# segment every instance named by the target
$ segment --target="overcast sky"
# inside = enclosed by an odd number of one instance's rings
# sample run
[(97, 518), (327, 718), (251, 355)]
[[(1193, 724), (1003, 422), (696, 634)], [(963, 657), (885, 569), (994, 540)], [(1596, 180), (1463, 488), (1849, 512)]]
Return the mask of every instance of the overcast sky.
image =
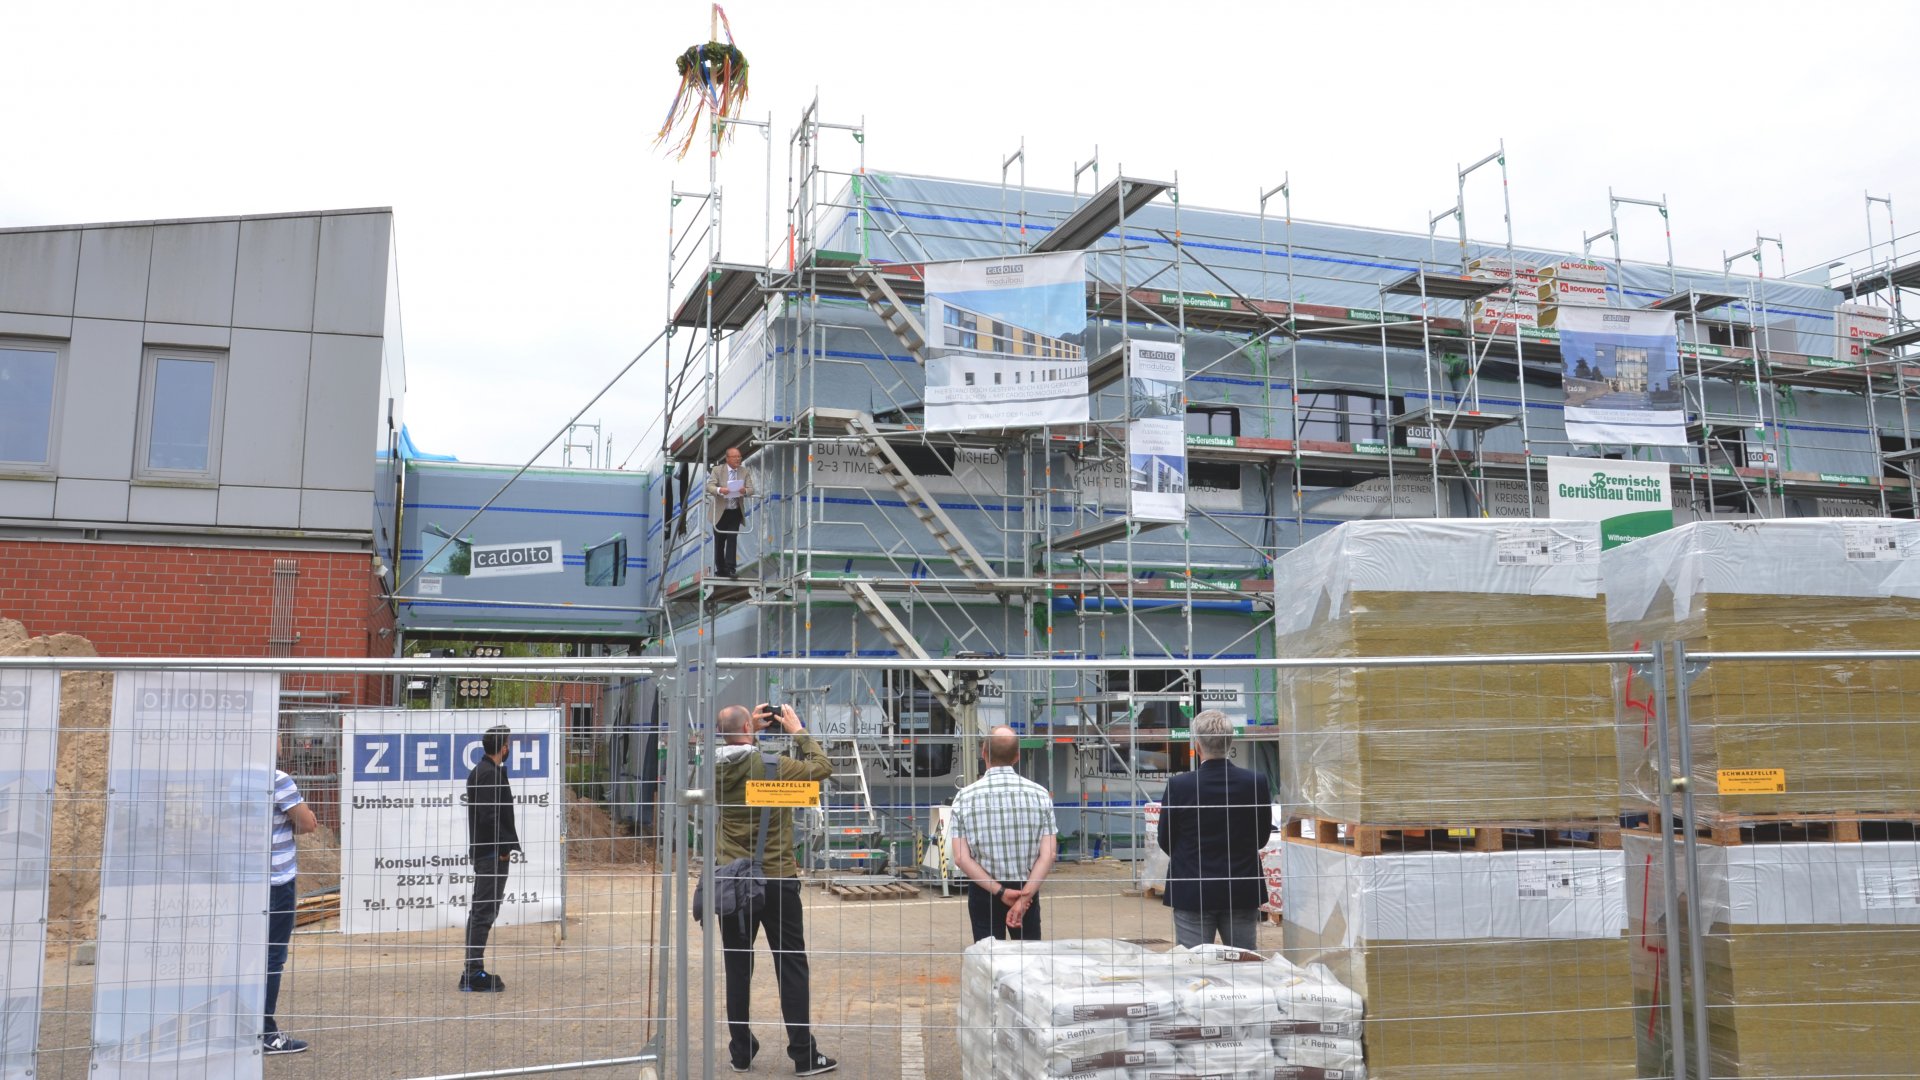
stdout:
[[(1920, 148), (1901, 91), (1920, 6), (1900, 3), (1290, 3), (816, 2), (735, 0), (725, 8), (753, 71), (748, 117), (774, 120), (775, 221), (785, 194), (787, 134), (817, 90), (825, 120), (865, 123), (868, 167), (998, 181), (1001, 160), (1026, 140), (1029, 184), (1067, 188), (1073, 164), (1099, 150), (1103, 172), (1179, 178), (1186, 204), (1254, 211), (1258, 193), (1290, 173), (1299, 217), (1416, 231), (1454, 198), (1454, 168), (1507, 143), (1517, 242), (1570, 249), (1607, 225), (1607, 192), (1669, 198), (1679, 261), (1714, 267), (1760, 232), (1783, 238), (1794, 270), (1865, 246), (1864, 191), (1892, 195), (1896, 211), (1920, 223)], [(700, 155), (678, 164), (651, 144), (676, 83), (674, 55), (708, 36), (707, 4), (640, 0), (611, 3), (98, 3), (81, 0), (0, 0), (6, 167), (0, 171), (0, 226), (385, 206), (396, 209), (409, 374), (407, 421), (419, 446), (477, 461), (522, 462), (663, 325), (669, 186), (705, 187)], [(746, 131), (723, 158), (730, 259), (760, 258), (765, 148)], [(596, 410), (623, 461), (659, 411), (660, 365), (647, 361)], [(1476, 237), (1501, 240), (1498, 183), (1469, 187), (1468, 212)], [(1627, 257), (1665, 258), (1657, 217), (1623, 215)], [(845, 137), (826, 142), (827, 163), (850, 169), (857, 147)]]

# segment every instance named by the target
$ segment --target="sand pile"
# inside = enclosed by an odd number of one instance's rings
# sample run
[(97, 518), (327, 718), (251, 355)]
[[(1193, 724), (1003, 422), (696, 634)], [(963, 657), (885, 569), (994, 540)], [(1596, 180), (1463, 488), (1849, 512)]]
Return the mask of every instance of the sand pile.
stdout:
[(568, 867), (650, 864), (652, 839), (632, 835), (630, 828), (614, 819), (601, 804), (569, 791), (566, 854)]
[[(53, 831), (49, 907), (49, 936), (84, 939), (95, 937), (101, 850), (105, 815), (112, 677), (104, 673), (74, 672), (61, 675), (60, 728)], [(66, 633), (29, 638), (22, 623), (0, 618), (0, 655), (63, 656), (97, 656), (96, 650), (87, 639)]]

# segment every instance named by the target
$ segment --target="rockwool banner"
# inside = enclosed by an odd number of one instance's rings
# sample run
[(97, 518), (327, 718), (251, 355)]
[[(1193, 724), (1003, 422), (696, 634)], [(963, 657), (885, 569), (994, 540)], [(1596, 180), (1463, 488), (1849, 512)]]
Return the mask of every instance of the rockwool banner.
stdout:
[(344, 715), (341, 788), (342, 844), (342, 932), (352, 934), (422, 931), (465, 926), (473, 880), (468, 848), (466, 779), (482, 755), (482, 735), (490, 727), (504, 723), (513, 732), (506, 762), (523, 853), (513, 861), (496, 926), (556, 921), (561, 917), (564, 790), (556, 760), (558, 712), (550, 709), (395, 709), (353, 711)]
[(1127, 359), (1129, 418), (1129, 470), (1130, 514), (1135, 520), (1173, 522), (1185, 521), (1188, 474), (1186, 453), (1183, 345), (1176, 343), (1129, 341)]
[(1836, 309), (1837, 336), (1836, 359), (1853, 364), (1868, 362), (1867, 347), (1872, 341), (1889, 335), (1892, 331), (1889, 311), (1875, 306), (1854, 304), (1841, 304)]
[(1674, 518), (1669, 487), (1670, 467), (1667, 463), (1559, 457), (1547, 458), (1548, 489), (1547, 515), (1551, 518), (1600, 522), (1603, 550), (1674, 527)]
[(0, 672), (0, 929), (0, 1052), (0, 1080), (28, 1080), (34, 1073), (45, 945), (57, 731), (58, 675), (53, 672)]
[(930, 431), (978, 430), (1088, 422), (1090, 416), (1083, 340), (1086, 328), (1086, 279), (1083, 253), (1075, 252), (926, 264), (925, 270), (927, 344), (925, 426)]
[(278, 675), (238, 673), (129, 672), (115, 677), (101, 873), (90, 1080), (122, 1077), (149, 1080), (234, 1080), (262, 1077), (260, 1035), (264, 994)]
[(1557, 322), (1565, 388), (1565, 421), (1568, 440), (1575, 443), (1686, 446), (1685, 418), (1673, 312), (1605, 308), (1561, 307)]

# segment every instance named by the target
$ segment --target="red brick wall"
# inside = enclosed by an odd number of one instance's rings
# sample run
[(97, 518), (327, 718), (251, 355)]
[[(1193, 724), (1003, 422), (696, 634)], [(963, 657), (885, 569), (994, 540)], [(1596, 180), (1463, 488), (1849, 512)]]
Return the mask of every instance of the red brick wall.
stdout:
[(392, 622), (380, 603), (370, 554), (102, 543), (0, 540), (0, 617), (21, 620), (30, 634), (72, 633), (87, 637), (103, 656), (263, 656), (269, 654), (274, 564), (286, 558), (297, 562), (292, 625), (300, 640), (291, 650), (295, 657), (390, 655), (392, 638), (377, 635)]

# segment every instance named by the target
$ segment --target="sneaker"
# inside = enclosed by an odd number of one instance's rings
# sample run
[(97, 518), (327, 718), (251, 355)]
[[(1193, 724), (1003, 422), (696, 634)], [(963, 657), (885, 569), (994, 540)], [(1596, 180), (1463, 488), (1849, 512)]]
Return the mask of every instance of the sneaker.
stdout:
[(796, 1063), (796, 1076), (812, 1076), (824, 1074), (836, 1070), (839, 1063), (835, 1060), (816, 1050), (808, 1061)]
[(281, 1055), (302, 1053), (310, 1047), (308, 1042), (292, 1038), (280, 1031), (262, 1035), (263, 1052), (267, 1055)]
[(736, 1045), (730, 1044), (729, 1051), (731, 1068), (737, 1072), (747, 1072), (751, 1067), (753, 1059), (760, 1050), (760, 1044), (757, 1037), (750, 1036), (750, 1049), (743, 1055), (740, 1048)]
[(498, 976), (484, 971), (462, 973), (458, 988), (462, 992), (499, 992), (505, 989), (504, 980)]

